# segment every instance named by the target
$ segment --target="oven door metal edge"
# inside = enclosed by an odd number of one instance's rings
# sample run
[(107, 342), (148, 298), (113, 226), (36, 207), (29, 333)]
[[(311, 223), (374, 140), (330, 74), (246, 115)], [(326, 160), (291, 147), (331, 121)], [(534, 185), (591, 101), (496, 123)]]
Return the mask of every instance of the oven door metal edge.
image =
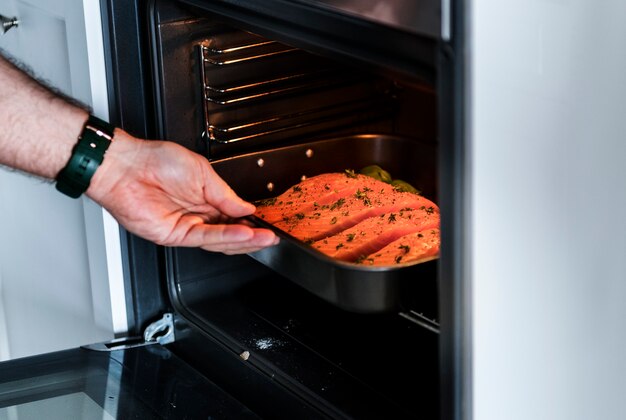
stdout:
[(100, 418), (105, 419), (122, 418), (232, 418), (259, 419), (255, 413), (219, 386), (204, 376), (160, 343), (173, 339), (173, 316), (168, 314), (146, 329), (147, 342), (143, 337), (134, 340), (126, 339), (19, 359), (0, 363), (0, 418)]

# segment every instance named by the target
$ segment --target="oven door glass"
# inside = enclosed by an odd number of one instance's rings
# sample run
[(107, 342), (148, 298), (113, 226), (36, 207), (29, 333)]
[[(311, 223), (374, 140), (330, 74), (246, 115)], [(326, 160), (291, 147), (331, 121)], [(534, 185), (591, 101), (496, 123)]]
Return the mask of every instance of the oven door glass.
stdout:
[(0, 419), (92, 419), (139, 418), (143, 419), (164, 418), (259, 418), (249, 410), (177, 357), (164, 347), (156, 345), (104, 352), (82, 349), (74, 349), (0, 363)]

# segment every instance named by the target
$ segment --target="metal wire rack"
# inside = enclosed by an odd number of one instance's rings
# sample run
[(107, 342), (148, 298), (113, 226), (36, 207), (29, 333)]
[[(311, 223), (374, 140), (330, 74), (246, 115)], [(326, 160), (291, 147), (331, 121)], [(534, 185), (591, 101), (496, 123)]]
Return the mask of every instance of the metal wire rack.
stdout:
[(197, 45), (197, 53), (199, 58), (204, 112), (204, 135), (211, 145), (258, 141), (275, 141), (292, 136), (298, 136), (352, 125), (382, 117), (389, 108), (381, 106), (381, 102), (389, 99), (390, 86), (371, 76), (364, 76), (359, 72), (330, 63), (328, 59), (243, 31), (231, 30), (227, 31), (217, 31)]

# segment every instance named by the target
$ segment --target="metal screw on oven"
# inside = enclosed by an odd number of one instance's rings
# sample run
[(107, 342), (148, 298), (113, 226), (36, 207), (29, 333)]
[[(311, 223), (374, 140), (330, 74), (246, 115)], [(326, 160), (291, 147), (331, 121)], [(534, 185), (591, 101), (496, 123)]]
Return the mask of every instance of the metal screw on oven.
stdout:
[(267, 187), (268, 191), (271, 191), (269, 192), (273, 191), (274, 188), (274, 184), (271, 182), (269, 182), (266, 187)]
[(264, 160), (265, 159), (260, 158), (257, 160), (257, 164), (259, 167), (263, 167), (265, 163)]
[(307, 149), (305, 152), (305, 154), (307, 158), (311, 158), (314, 154), (314, 151), (311, 149)]
[(2, 33), (5, 33), (14, 27), (16, 27), (19, 25), (19, 21), (17, 17), (13, 17), (11, 18), (1, 15), (0, 16), (0, 27), (2, 31)]
[(247, 361), (248, 360), (250, 356), (250, 352), (248, 351), (243, 351), (239, 356), (245, 361)]

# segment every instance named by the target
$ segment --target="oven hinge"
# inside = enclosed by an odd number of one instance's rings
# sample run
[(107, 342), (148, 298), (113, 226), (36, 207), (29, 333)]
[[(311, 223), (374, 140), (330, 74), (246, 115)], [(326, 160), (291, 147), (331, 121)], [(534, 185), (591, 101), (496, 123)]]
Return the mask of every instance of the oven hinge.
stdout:
[(163, 345), (171, 343), (175, 341), (174, 322), (173, 314), (169, 313), (165, 313), (161, 319), (152, 323), (145, 329), (143, 334), (144, 340), (147, 344), (157, 343)]
[(137, 336), (120, 338), (105, 342), (88, 345), (82, 347), (89, 350), (100, 351), (107, 351), (122, 350), (156, 344), (166, 345), (175, 341), (174, 322), (174, 317), (172, 313), (165, 313), (162, 318), (148, 325), (144, 331), (143, 336)]

